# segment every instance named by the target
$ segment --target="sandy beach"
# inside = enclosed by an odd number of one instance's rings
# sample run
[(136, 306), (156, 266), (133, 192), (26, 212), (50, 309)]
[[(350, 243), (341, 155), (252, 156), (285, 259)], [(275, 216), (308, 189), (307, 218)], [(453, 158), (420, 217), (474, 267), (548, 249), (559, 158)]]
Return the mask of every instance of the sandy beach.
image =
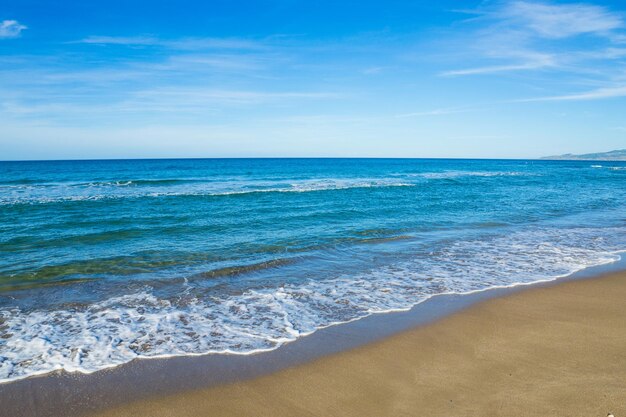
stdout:
[(626, 417), (626, 0), (366, 1), (54, 1), (4, 1), (0, 16), (0, 200), (0, 417), (507, 417), (511, 416)]
[(413, 329), (387, 339), (258, 378), (221, 386), (135, 402), (97, 414), (101, 417), (146, 416), (396, 416), (402, 415), (459, 416), (606, 416), (609, 411), (617, 416), (626, 414), (626, 381), (623, 377), (626, 369), (626, 324), (623, 301), (626, 297), (626, 273), (621, 272), (593, 279), (564, 282), (546, 287), (534, 288), (483, 302), (431, 324)]

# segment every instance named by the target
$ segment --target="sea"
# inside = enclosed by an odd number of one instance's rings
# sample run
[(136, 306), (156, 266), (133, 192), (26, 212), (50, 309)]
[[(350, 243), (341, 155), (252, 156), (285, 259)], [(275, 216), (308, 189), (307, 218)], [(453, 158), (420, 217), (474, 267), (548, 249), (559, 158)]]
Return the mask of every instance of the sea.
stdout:
[(559, 279), (587, 267), (613, 262), (626, 250), (626, 162), (508, 160), (384, 159), (164, 159), (160, 160), (115, 160), (0, 162), (0, 382), (5, 382), (59, 370), (88, 373), (142, 358), (208, 354), (249, 354), (273, 349), (322, 328), (377, 314), (406, 310), (438, 294), (461, 294)]

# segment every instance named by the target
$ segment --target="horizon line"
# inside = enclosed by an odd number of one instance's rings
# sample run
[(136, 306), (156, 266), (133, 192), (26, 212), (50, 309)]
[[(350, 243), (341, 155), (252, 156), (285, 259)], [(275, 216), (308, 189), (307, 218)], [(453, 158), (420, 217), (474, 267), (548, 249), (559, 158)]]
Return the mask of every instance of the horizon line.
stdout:
[(501, 157), (503, 158), (489, 157), (384, 157), (362, 156), (347, 157), (337, 156), (317, 156), (313, 157), (307, 156), (258, 156), (256, 157), (148, 157), (126, 158), (82, 158), (56, 159), (14, 159), (0, 160), (0, 163), (11, 162), (68, 162), (123, 161), (146, 161), (169, 160), (235, 160), (254, 159), (262, 160), (279, 159), (283, 160), (294, 159), (317, 159), (321, 160), (328, 159), (343, 159), (347, 160), (352, 159), (369, 159), (418, 160), (488, 160), (535, 161), (549, 161), (558, 159), (546, 159), (547, 157), (517, 158), (513, 157)]

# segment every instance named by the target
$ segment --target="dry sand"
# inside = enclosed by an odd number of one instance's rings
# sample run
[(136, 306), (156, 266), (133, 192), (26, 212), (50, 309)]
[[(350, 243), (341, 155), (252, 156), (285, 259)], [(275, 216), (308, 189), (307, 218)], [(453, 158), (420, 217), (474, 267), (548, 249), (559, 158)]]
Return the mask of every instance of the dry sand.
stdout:
[(610, 411), (617, 417), (626, 417), (626, 272), (594, 279), (566, 282), (547, 287), (535, 288), (484, 302), (436, 322), (366, 346), (324, 358), (256, 379), (128, 404), (106, 411), (97, 416), (177, 416), (430, 416), (606, 416)]

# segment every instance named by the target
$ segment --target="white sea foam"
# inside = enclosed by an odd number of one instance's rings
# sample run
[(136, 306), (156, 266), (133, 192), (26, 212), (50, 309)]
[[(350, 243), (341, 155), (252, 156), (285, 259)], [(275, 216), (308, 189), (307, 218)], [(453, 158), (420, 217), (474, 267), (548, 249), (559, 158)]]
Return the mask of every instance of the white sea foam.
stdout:
[(601, 168), (610, 170), (615, 171), (619, 171), (626, 170), (626, 166), (613, 166), (595, 165), (591, 165), (592, 168), (601, 169)]
[(296, 181), (277, 180), (273, 181), (215, 181), (205, 178), (166, 179), (162, 180), (132, 179), (88, 182), (43, 183), (15, 185), (0, 185), (0, 205), (29, 204), (41, 204), (78, 201), (96, 201), (106, 199), (139, 198), (146, 197), (152, 198), (172, 196), (207, 196), (240, 195), (259, 193), (297, 193), (366, 188), (411, 187), (420, 185), (420, 180), (456, 179), (466, 177), (499, 177), (536, 176), (540, 174), (535, 173), (512, 171), (457, 171), (450, 171), (395, 174), (388, 178), (344, 178), (304, 179)]
[(94, 183), (50, 186), (34, 186), (30, 185), (17, 189), (9, 189), (3, 193), (0, 187), (0, 205), (29, 204), (40, 204), (75, 201), (96, 201), (106, 199), (137, 198), (147, 197), (152, 198), (174, 196), (214, 196), (241, 195), (259, 193), (298, 193), (365, 188), (408, 187), (415, 186), (415, 183), (393, 179), (348, 178), (348, 179), (305, 180), (296, 181), (252, 182), (239, 183), (199, 182), (184, 185), (166, 186), (136, 187), (136, 181), (121, 181)]
[(466, 177), (506, 177), (529, 176), (537, 176), (540, 174), (527, 172), (511, 171), (463, 171), (456, 170), (452, 171), (435, 172), (425, 173), (417, 173), (412, 175), (430, 179), (450, 179)]
[(190, 286), (176, 298), (160, 299), (149, 286), (131, 294), (112, 298), (86, 307), (49, 311), (8, 309), (0, 312), (0, 381), (8, 381), (61, 369), (71, 372), (90, 372), (128, 362), (135, 358), (222, 353), (246, 354), (272, 349), (323, 327), (350, 321), (373, 314), (407, 309), (437, 294), (464, 293), (554, 279), (587, 267), (617, 260), (618, 241), (607, 240), (605, 236), (624, 236), (624, 228), (604, 229), (535, 229), (514, 232), (506, 236), (454, 241), (435, 247), (430, 253), (416, 252), (412, 259), (352, 274), (343, 274), (325, 279), (281, 282), (271, 286), (235, 292), (196, 293)]

